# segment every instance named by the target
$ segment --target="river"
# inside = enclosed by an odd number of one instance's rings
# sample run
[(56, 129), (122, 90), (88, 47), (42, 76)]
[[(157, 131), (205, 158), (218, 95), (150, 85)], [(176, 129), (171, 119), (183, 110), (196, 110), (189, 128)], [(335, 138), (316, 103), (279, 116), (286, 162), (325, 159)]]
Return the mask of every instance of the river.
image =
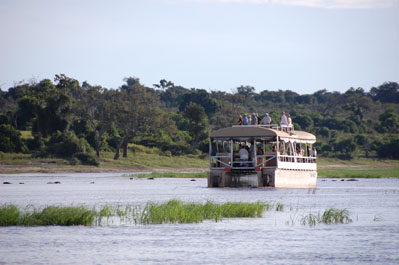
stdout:
[[(399, 264), (399, 179), (358, 179), (354, 181), (344, 181), (329, 179), (319, 179), (315, 189), (299, 189), (207, 188), (206, 179), (131, 179), (116, 173), (66, 173), (43, 174), (0, 175), (0, 204), (14, 204), (23, 208), (29, 205), (40, 208), (50, 205), (98, 207), (104, 205), (143, 205), (150, 201), (163, 202), (172, 199), (179, 199), (183, 201), (202, 202), (209, 200), (216, 202), (238, 201), (253, 202), (260, 201), (279, 202), (284, 205), (283, 211), (266, 211), (261, 218), (244, 218), (224, 219), (220, 222), (207, 221), (196, 224), (137, 225), (130, 223), (111, 223), (107, 225), (86, 227), (80, 226), (66, 227), (56, 226), (34, 227), (0, 227), (0, 264)], [(321, 212), (328, 208), (348, 209), (353, 222), (348, 224), (319, 224), (313, 227), (302, 225), (300, 221), (305, 214)], [(61, 184), (46, 184), (57, 181)], [(6, 181), (13, 184), (5, 185)]]

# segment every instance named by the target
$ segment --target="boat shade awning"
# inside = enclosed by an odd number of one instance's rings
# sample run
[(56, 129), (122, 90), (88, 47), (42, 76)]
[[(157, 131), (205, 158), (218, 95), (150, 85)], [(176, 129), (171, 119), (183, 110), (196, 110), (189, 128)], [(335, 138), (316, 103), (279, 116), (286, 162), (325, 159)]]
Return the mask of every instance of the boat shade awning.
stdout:
[(211, 133), (210, 137), (214, 139), (217, 138), (238, 138), (236, 139), (245, 138), (260, 138), (265, 137), (269, 138), (269, 137), (273, 138), (277, 136), (281, 139), (285, 141), (312, 143), (316, 142), (316, 137), (312, 134), (306, 132), (300, 131), (296, 131), (290, 134), (283, 131), (267, 128), (255, 126), (236, 126), (234, 127), (222, 128)]

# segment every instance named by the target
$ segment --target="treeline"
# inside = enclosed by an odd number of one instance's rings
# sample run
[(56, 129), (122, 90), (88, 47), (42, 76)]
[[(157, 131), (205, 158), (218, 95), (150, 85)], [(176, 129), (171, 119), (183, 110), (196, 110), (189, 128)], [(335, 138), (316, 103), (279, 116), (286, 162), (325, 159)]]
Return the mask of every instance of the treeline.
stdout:
[[(172, 81), (163, 80), (151, 87), (143, 86), (138, 78), (128, 77), (118, 89), (108, 89), (85, 82), (81, 84), (76, 80), (62, 74), (55, 76), (54, 80), (45, 79), (38, 82), (22, 83), (0, 92), (0, 152), (27, 152), (38, 157), (59, 157), (69, 159), (74, 163), (97, 164), (102, 151), (111, 151), (115, 153), (114, 158), (119, 159), (121, 153), (125, 158), (128, 154), (128, 144), (133, 143), (158, 148), (161, 154), (166, 155), (206, 154), (208, 150), (208, 136), (210, 131), (235, 124), (240, 114), (258, 113), (261, 117), (268, 111), (274, 123), (279, 123), (279, 112), (284, 111), (291, 114), (295, 128), (313, 133), (318, 137), (317, 147), (319, 155), (349, 159), (359, 156), (399, 159), (399, 84), (394, 82), (387, 82), (366, 92), (363, 88), (350, 88), (344, 93), (321, 90), (312, 94), (302, 95), (289, 90), (255, 92), (255, 88), (250, 86), (241, 86), (231, 93), (193, 88), (189, 89), (176, 85)], [(25, 136), (27, 131), (32, 132)]]

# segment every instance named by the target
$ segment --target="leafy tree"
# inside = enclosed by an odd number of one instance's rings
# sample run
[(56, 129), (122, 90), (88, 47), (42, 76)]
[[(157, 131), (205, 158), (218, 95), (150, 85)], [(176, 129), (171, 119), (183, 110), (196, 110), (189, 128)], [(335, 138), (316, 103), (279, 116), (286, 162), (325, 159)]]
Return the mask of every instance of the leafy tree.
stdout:
[(208, 116), (209, 117), (210, 117), (215, 113), (219, 106), (218, 102), (210, 96), (210, 95), (206, 90), (202, 89), (192, 89), (191, 91), (182, 95), (178, 99), (180, 103), (179, 108), (180, 111), (184, 111), (187, 105), (191, 103), (192, 102), (202, 106)]
[(293, 116), (293, 120), (296, 124), (297, 122), (303, 130), (309, 130), (313, 125), (313, 121), (310, 115), (303, 113), (305, 114), (301, 114), (294, 112), (292, 116)]
[(371, 88), (370, 93), (371, 97), (376, 101), (379, 100), (380, 102), (387, 103), (399, 103), (399, 84), (395, 82), (387, 82), (383, 84), (376, 88), (375, 87)]
[(165, 80), (166, 79), (161, 79), (163, 80), (160, 80), (159, 84), (154, 84), (153, 86), (157, 88), (161, 88), (163, 90), (170, 88), (168, 87), (173, 87), (175, 86), (173, 82)]
[(376, 147), (377, 151), (378, 157), (385, 158), (399, 159), (399, 137), (395, 136), (395, 137), (388, 139), (382, 142), (380, 142), (376, 144), (377, 148)]
[(388, 133), (386, 132), (395, 133), (399, 132), (399, 116), (392, 108), (388, 108), (384, 113), (379, 116), (379, 122), (380, 122), (377, 128), (377, 130), (383, 133)]
[(79, 153), (88, 153), (92, 150), (90, 146), (84, 138), (78, 138), (72, 131), (66, 132), (59, 132), (52, 135), (47, 144), (46, 153), (49, 155), (53, 155), (57, 157), (64, 158), (72, 158), (73, 155)]
[(341, 158), (348, 159), (352, 159), (354, 156), (354, 152), (356, 151), (357, 147), (352, 137), (345, 139), (340, 141), (335, 144), (334, 145), (334, 151), (339, 152), (342, 154)]
[(344, 93), (344, 96), (345, 102), (343, 107), (351, 112), (352, 112), (352, 116), (355, 121), (360, 122), (364, 119), (364, 114), (371, 109), (372, 109), (373, 103), (371, 99), (366, 94), (363, 89), (364, 88), (358, 88), (356, 89), (352, 88), (350, 89)]
[(159, 107), (159, 99), (156, 94), (147, 91), (147, 88), (135, 82), (132, 86), (128, 84), (129, 89), (121, 90), (118, 95), (118, 103), (117, 116), (115, 120), (119, 133), (119, 141), (114, 158), (115, 160), (119, 159), (120, 148), (124, 147), (124, 157), (127, 157), (127, 146), (131, 139), (138, 136), (153, 133), (161, 128), (161, 126), (167, 127), (169, 121), (167, 114), (162, 111)]
[(201, 105), (191, 102), (186, 107), (182, 115), (189, 121), (189, 126), (188, 130), (193, 139), (191, 143), (192, 147), (196, 149), (199, 147), (200, 142), (208, 137), (208, 120), (204, 109)]
[(254, 95), (255, 90), (256, 89), (252, 86), (245, 85), (247, 86), (240, 85), (242, 86), (237, 87), (237, 93), (246, 96), (244, 97), (248, 97)]
[(78, 115), (89, 124), (94, 133), (96, 155), (100, 158), (100, 151), (101, 141), (105, 133), (111, 129), (112, 125), (116, 119), (117, 115), (117, 111), (119, 102), (118, 92), (112, 90), (108, 90), (103, 88), (99, 86), (92, 86), (85, 82), (83, 86), (82, 96), (77, 105), (75, 110)]
[(19, 131), (15, 129), (10, 125), (6, 124), (0, 124), (0, 151), (5, 152), (25, 152), (28, 150), (27, 149), (21, 138), (21, 135)]
[(213, 124), (216, 130), (217, 129), (227, 127), (237, 124), (238, 118), (239, 114), (241, 116), (244, 111), (243, 107), (238, 105), (234, 105), (230, 103), (225, 103), (213, 117)]

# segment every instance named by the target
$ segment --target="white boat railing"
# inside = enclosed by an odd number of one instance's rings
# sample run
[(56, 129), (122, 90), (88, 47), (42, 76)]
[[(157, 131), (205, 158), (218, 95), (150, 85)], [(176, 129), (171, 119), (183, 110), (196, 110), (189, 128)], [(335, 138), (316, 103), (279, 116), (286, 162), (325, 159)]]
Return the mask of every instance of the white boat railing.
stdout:
[[(269, 154), (265, 155), (257, 155), (255, 160), (236, 160), (231, 161), (232, 157), (231, 155), (221, 155), (211, 156), (211, 169), (222, 169), (226, 168), (235, 169), (250, 169), (252, 170), (258, 168), (273, 168), (308, 169), (312, 169), (316, 167), (316, 157), (300, 156), (285, 155), (273, 154)], [(275, 158), (275, 163), (270, 163), (274, 160)]]

